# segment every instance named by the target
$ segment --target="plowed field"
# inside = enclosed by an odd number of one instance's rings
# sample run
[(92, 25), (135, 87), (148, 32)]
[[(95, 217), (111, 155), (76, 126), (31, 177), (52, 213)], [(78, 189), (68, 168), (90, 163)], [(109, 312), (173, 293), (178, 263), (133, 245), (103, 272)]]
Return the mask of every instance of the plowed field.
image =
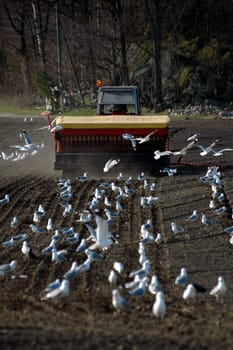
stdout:
[[(72, 206), (73, 211), (65, 217), (59, 194), (59, 180), (62, 174), (53, 172), (54, 153), (52, 140), (47, 130), (40, 130), (46, 123), (41, 117), (26, 121), (20, 117), (0, 117), (0, 151), (8, 155), (15, 150), (10, 146), (24, 143), (18, 136), (22, 129), (26, 129), (34, 142), (44, 143), (44, 147), (35, 155), (18, 161), (0, 159), (0, 199), (9, 193), (10, 203), (0, 204), (0, 265), (16, 260), (16, 268), (1, 277), (0, 310), (0, 340), (2, 349), (117, 349), (232, 349), (233, 304), (232, 300), (233, 282), (233, 248), (224, 229), (232, 225), (233, 191), (233, 151), (226, 152), (220, 157), (215, 157), (211, 154), (205, 157), (200, 157), (200, 149), (194, 148), (183, 157), (183, 166), (176, 166), (177, 157), (172, 156), (171, 160), (177, 172), (173, 177), (163, 173), (161, 177), (147, 179), (149, 184), (156, 183), (156, 191), (144, 187), (144, 182), (135, 176), (128, 186), (135, 191), (121, 201), (124, 210), (108, 225), (117, 240), (103, 253), (104, 258), (94, 261), (86, 272), (80, 272), (76, 278), (70, 280), (70, 292), (63, 300), (44, 300), (46, 285), (67, 273), (75, 260), (79, 266), (86, 258), (85, 252), (77, 253), (76, 249), (82, 238), (88, 238), (89, 232), (84, 222), (78, 222), (80, 212), (87, 209), (97, 188), (105, 191), (99, 199), (98, 209), (105, 209), (104, 196), (108, 197), (112, 204), (109, 209), (115, 213), (116, 192), (106, 185), (106, 179), (92, 179), (83, 183), (74, 178), (71, 182), (72, 196), (68, 201)], [(130, 296), (125, 286), (131, 279), (128, 274), (141, 268), (138, 251), (141, 227), (150, 219), (152, 224), (150, 231), (154, 238), (159, 231), (164, 240), (159, 246), (153, 240), (145, 244), (147, 257), (151, 267), (148, 278), (156, 273), (164, 293), (167, 309), (163, 322), (152, 315), (152, 308), (155, 298), (147, 289), (142, 296)], [(233, 120), (216, 118), (200, 119), (177, 120), (171, 122), (170, 150), (178, 150), (187, 144), (187, 138), (194, 133), (200, 133), (199, 143), (206, 146), (218, 139), (218, 149), (233, 147)], [(220, 165), (222, 183), (221, 188), (225, 199), (221, 202), (216, 200), (216, 208), (226, 206), (225, 214), (219, 215), (208, 206), (212, 196), (211, 184), (200, 181), (200, 177), (205, 175), (208, 166)], [(69, 244), (62, 233), (56, 247), (60, 249), (67, 249), (67, 261), (58, 263), (51, 261), (51, 253), (42, 254), (41, 250), (48, 246), (55, 231), (71, 227), (80, 234), (77, 244)], [(187, 268), (189, 283), (198, 283), (206, 288), (206, 293), (198, 293), (194, 300), (184, 300), (182, 296), (184, 288), (173, 283), (182, 266)], [(35, 256), (30, 259), (21, 253), (22, 241), (14, 241), (14, 245), (6, 246), (2, 243), (21, 233), (27, 234), (27, 240)], [(112, 306), (112, 288), (117, 288), (131, 305), (130, 310), (118, 312)], [(228, 292), (219, 300), (208, 293), (217, 283), (218, 276), (224, 276)], [(33, 233), (29, 225), (33, 223), (33, 214), (40, 205), (47, 211), (38, 224), (47, 233)], [(123, 262), (124, 268), (114, 287), (109, 284), (108, 277), (115, 261)], [(159, 199), (153, 204), (145, 207), (141, 205), (141, 196), (153, 196)], [(184, 228), (184, 232), (175, 234), (171, 231), (171, 221)], [(208, 227), (200, 222), (202, 213), (215, 223)], [(196, 209), (199, 219), (192, 222), (184, 220)], [(111, 179), (115, 184), (123, 189), (127, 178), (123, 180)], [(15, 215), (20, 223), (13, 229), (10, 224)], [(55, 226), (49, 232), (46, 228), (49, 217)], [(94, 212), (90, 224), (96, 228)], [(81, 175), (77, 168), (77, 177)]]

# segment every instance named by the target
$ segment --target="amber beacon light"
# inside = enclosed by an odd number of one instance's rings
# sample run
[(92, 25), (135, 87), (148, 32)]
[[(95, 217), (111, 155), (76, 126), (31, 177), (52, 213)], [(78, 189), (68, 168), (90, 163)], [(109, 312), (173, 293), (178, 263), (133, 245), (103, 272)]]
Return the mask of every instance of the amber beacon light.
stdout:
[(99, 87), (103, 86), (102, 85), (102, 81), (101, 80), (97, 80), (96, 82), (96, 86)]

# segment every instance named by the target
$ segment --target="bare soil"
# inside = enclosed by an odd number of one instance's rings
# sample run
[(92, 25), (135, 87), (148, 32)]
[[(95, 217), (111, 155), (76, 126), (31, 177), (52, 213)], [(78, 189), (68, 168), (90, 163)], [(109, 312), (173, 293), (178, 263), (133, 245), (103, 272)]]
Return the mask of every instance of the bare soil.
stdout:
[[(53, 171), (54, 153), (53, 142), (47, 130), (40, 130), (47, 122), (41, 118), (34, 118), (33, 122), (27, 121), (20, 117), (14, 118), (0, 117), (0, 151), (9, 154), (13, 151), (12, 145), (21, 144), (19, 134), (24, 128), (28, 131), (34, 142), (44, 142), (45, 146), (37, 155), (18, 161), (0, 159), (0, 200), (8, 192), (11, 202), (0, 206), (0, 241), (3, 242), (20, 233), (24, 233), (37, 258), (29, 259), (21, 253), (21, 241), (10, 247), (0, 246), (0, 264), (5, 264), (14, 259), (18, 262), (16, 269), (1, 278), (0, 309), (0, 340), (2, 349), (124, 349), (232, 349), (232, 340), (233, 306), (232, 299), (233, 277), (232, 269), (233, 261), (232, 247), (229, 241), (229, 235), (224, 232), (224, 228), (232, 225), (233, 191), (233, 152), (227, 152), (221, 157), (200, 157), (200, 151), (196, 148), (189, 151), (183, 160), (183, 165), (176, 165), (177, 159), (173, 156), (170, 160), (177, 169), (177, 174), (173, 176), (164, 176), (148, 179), (148, 183), (156, 182), (157, 186), (156, 192), (143, 189), (143, 183), (135, 177), (130, 187), (136, 191), (121, 203), (125, 209), (109, 226), (112, 233), (117, 236), (118, 243), (113, 244), (104, 254), (105, 258), (92, 263), (90, 270), (79, 274), (77, 278), (70, 280), (70, 294), (61, 301), (43, 300), (46, 286), (57, 278), (61, 278), (75, 260), (80, 265), (85, 259), (85, 253), (76, 253), (77, 244), (72, 246), (63, 239), (59, 240), (59, 247), (68, 249), (68, 261), (58, 264), (51, 262), (51, 254), (42, 255), (40, 250), (49, 244), (52, 233), (40, 234), (33, 233), (29, 226), (32, 222), (34, 212), (41, 203), (47, 211), (39, 226), (46, 229), (48, 218), (53, 218), (54, 230), (72, 226), (80, 233), (80, 239), (89, 235), (85, 224), (76, 221), (79, 217), (77, 212), (86, 209), (89, 201), (93, 198), (93, 192), (105, 179), (92, 180), (82, 183), (77, 180), (72, 180), (72, 197), (70, 201), (75, 211), (67, 217), (63, 217), (63, 207), (59, 204), (58, 191), (58, 180), (62, 174)], [(166, 299), (167, 312), (162, 322), (152, 315), (154, 296), (147, 291), (144, 296), (129, 296), (123, 285), (130, 280), (129, 273), (140, 268), (138, 248), (140, 236), (140, 228), (148, 219), (152, 220), (151, 233), (161, 232), (165, 242), (158, 246), (153, 242), (147, 243), (147, 255), (151, 262), (150, 278), (155, 273), (158, 277)], [(187, 138), (193, 133), (200, 133), (199, 144), (208, 145), (218, 138), (218, 148), (232, 147), (233, 139), (233, 119), (212, 118), (177, 120), (171, 122), (170, 150), (178, 150), (187, 144)], [(205, 184), (199, 180), (211, 165), (220, 165), (223, 183), (222, 188), (226, 199), (217, 206), (225, 205), (228, 210), (220, 217), (209, 206), (211, 195), (211, 188), (209, 184)], [(115, 260), (124, 263), (124, 271), (116, 285), (132, 306), (129, 311), (116, 312), (112, 305), (112, 287), (108, 281), (108, 276)], [(186, 301), (182, 299), (183, 288), (173, 284), (182, 266), (187, 268), (190, 283), (194, 282), (206, 287), (206, 293), (198, 294), (194, 301)], [(228, 288), (224, 297), (219, 301), (209, 294), (221, 274), (224, 278)], [(140, 197), (151, 195), (159, 197), (158, 203), (146, 208), (141, 208)], [(184, 233), (174, 235), (171, 230), (172, 220), (185, 229)], [(205, 226), (201, 224), (200, 218), (203, 213), (216, 223), (212, 226)], [(200, 219), (192, 223), (184, 220), (196, 208)], [(112, 212), (115, 208), (115, 193), (106, 187), (105, 194), (113, 203)], [(9, 225), (15, 215), (19, 221), (19, 226), (15, 229)], [(114, 177), (113, 181), (122, 187), (126, 181), (118, 182)], [(102, 198), (98, 207), (105, 208)], [(77, 169), (77, 176), (83, 175)], [(91, 223), (95, 228), (94, 217)]]

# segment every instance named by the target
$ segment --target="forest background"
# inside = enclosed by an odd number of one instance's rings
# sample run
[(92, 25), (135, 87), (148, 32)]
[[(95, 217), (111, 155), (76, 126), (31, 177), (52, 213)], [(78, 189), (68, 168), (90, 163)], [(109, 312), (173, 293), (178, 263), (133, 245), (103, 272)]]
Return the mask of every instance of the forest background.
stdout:
[(20, 99), (22, 103), (34, 106), (44, 104), (45, 99), (52, 102), (52, 109), (59, 108), (58, 101), (62, 98), (62, 108), (69, 109), (95, 102), (97, 92), (96, 81), (101, 80), (104, 85), (137, 85), (140, 91), (142, 105), (151, 110), (159, 111), (175, 104), (202, 103), (206, 101), (216, 101), (229, 104), (233, 99), (233, 1), (197, 0), (59, 0), (0, 0), (0, 95)]

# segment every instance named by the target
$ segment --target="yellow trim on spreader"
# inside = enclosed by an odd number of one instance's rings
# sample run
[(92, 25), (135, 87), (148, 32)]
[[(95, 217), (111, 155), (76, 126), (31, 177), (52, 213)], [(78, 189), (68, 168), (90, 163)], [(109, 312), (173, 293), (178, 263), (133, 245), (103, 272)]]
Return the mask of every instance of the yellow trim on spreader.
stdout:
[(102, 115), (104, 116), (59, 116), (56, 120), (56, 125), (60, 125), (64, 128), (79, 129), (90, 129), (119, 128), (152, 128), (159, 129), (166, 128), (170, 122), (170, 118), (166, 115), (106, 115), (108, 116)]

